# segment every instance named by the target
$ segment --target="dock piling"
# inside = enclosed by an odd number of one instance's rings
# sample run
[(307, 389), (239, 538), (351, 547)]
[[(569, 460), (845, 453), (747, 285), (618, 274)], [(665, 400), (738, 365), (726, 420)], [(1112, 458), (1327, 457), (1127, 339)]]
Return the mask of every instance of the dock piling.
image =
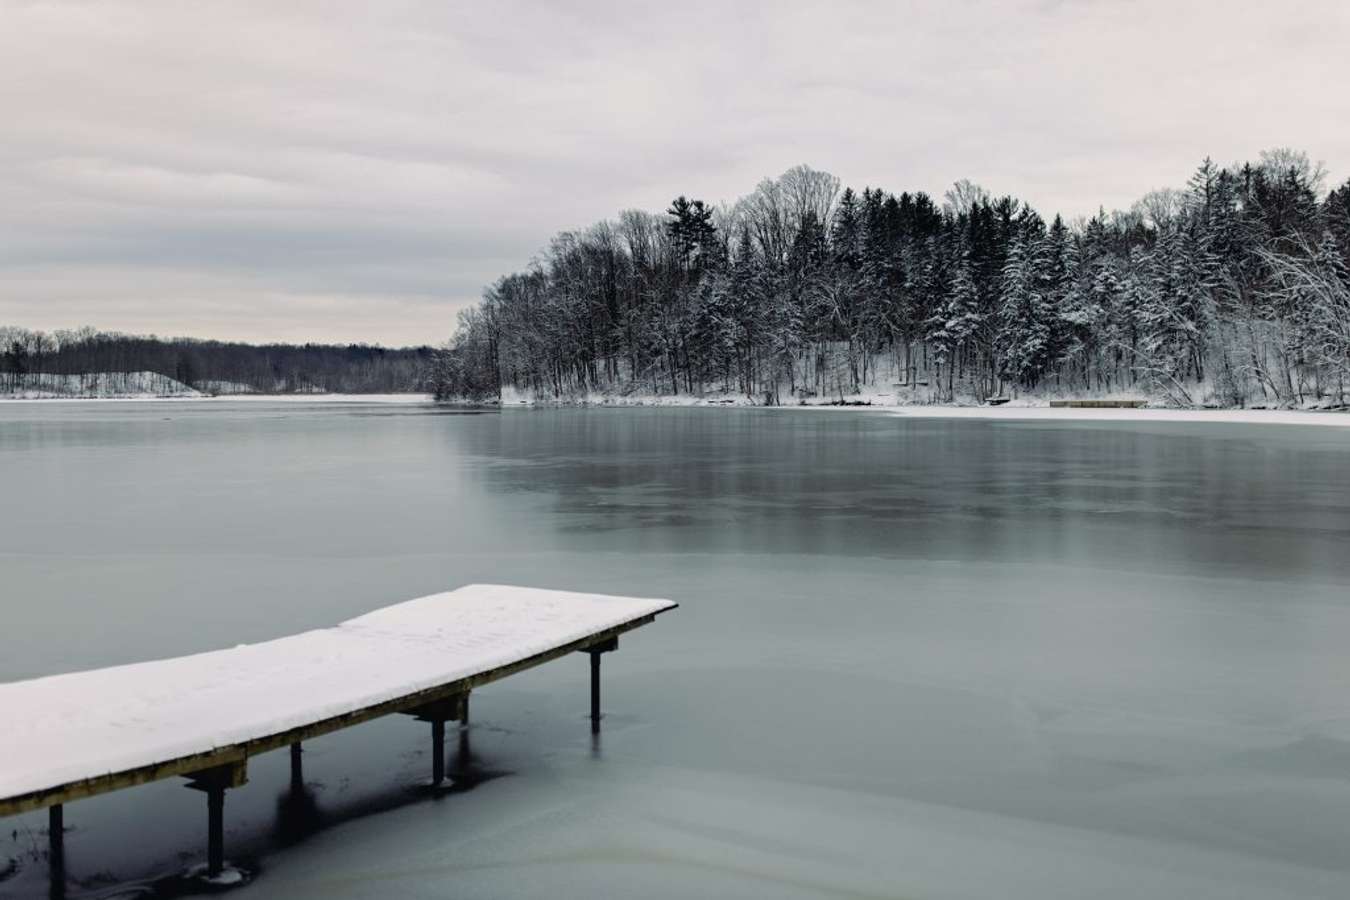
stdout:
[(210, 879), (222, 874), (224, 864), (223, 829), (224, 784), (216, 783), (207, 787), (208, 815), (208, 852), (207, 875)]
[(295, 742), (290, 745), (290, 783), (292, 790), (298, 790), (303, 788), (304, 784), (302, 756), (303, 751), (301, 742)]
[(590, 658), (590, 666), (591, 734), (598, 734), (600, 730), (600, 721), (602, 717), (600, 695), (600, 672), (601, 654), (617, 650), (618, 644), (618, 637), (613, 637), (585, 649)]
[(458, 721), (462, 723), (467, 721), (468, 691), (446, 696), (432, 702), (407, 710), (407, 714), (414, 716), (418, 721), (429, 722), (432, 728), (432, 773), (431, 784), (433, 788), (441, 785), (445, 778), (445, 722), (450, 721)]
[(601, 655), (599, 651), (591, 650), (590, 655), (590, 670), (591, 730), (593, 734), (599, 732), (600, 728), (601, 709), (600, 700), (600, 681)]
[(432, 783), (433, 787), (439, 786), (444, 779), (445, 755), (444, 745), (445, 729), (445, 720), (438, 718), (431, 721), (433, 750), (432, 759)]
[(245, 758), (190, 774), (187, 787), (206, 793), (208, 814), (207, 880), (218, 878), (224, 872), (224, 838), (223, 817), (225, 792), (227, 788), (239, 787), (247, 783)]
[(64, 897), (65, 889), (64, 817), (63, 804), (54, 804), (48, 808), (49, 816), (49, 856), (48, 861), (50, 888), (50, 897)]

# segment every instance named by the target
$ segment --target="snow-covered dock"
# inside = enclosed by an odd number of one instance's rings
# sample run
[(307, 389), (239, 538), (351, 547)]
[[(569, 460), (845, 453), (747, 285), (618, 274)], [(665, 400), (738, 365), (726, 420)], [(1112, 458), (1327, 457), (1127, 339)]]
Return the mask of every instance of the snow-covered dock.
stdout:
[(211, 798), (211, 869), (220, 871), (219, 812), (224, 789), (243, 785), (248, 757), (290, 745), (297, 767), (299, 742), (392, 713), (409, 713), (433, 724), (433, 782), (442, 779), (444, 722), (465, 720), (469, 690), (577, 650), (591, 654), (592, 728), (599, 727), (599, 654), (616, 648), (618, 636), (675, 607), (671, 602), (494, 585), (474, 585), (401, 603), (325, 628), (265, 642), (194, 655), (0, 684), (0, 703), (8, 722), (0, 734), (0, 817), (51, 806), (57, 842), (62, 803), (171, 776), (187, 776)]

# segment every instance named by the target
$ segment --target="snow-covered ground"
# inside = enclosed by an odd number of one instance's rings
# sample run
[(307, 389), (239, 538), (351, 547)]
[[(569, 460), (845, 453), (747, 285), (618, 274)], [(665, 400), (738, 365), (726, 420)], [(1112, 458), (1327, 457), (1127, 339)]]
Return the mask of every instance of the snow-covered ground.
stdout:
[[(835, 398), (815, 398), (803, 403), (786, 403), (774, 409), (795, 409), (884, 412), (893, 415), (921, 418), (956, 418), (997, 420), (1163, 422), (1197, 422), (1295, 425), (1350, 426), (1350, 411), (1223, 409), (1115, 408), (1050, 407), (1047, 399), (1021, 398), (1000, 406), (907, 403), (894, 392), (875, 392), (861, 395), (845, 395), (842, 406)], [(560, 405), (598, 407), (743, 407), (759, 405), (742, 394), (674, 395), (635, 394), (623, 396), (596, 393), (574, 398), (564, 404), (538, 404), (524, 395), (513, 392), (503, 395), (502, 408)], [(1132, 396), (1112, 395), (1101, 399), (1141, 399)]]
[[(845, 397), (845, 406), (819, 397), (805, 403), (784, 405), (772, 408), (843, 412), (870, 412), (917, 418), (951, 418), (997, 420), (1135, 422), (1139, 423), (1192, 422), (1350, 427), (1350, 411), (1221, 409), (1115, 408), (1049, 407), (1048, 401), (1025, 397), (997, 407), (984, 406), (897, 403), (896, 394), (886, 392)], [(0, 395), (0, 402), (19, 400), (164, 400), (203, 399), (234, 403), (266, 403), (419, 404), (432, 402), (429, 393), (369, 394), (231, 394), (213, 398), (184, 387), (185, 393), (105, 393), (97, 396), (55, 395)], [(747, 407), (760, 405), (741, 394), (708, 394), (703, 396), (634, 394), (625, 396), (596, 393), (572, 399), (565, 404), (539, 404), (520, 393), (506, 393), (500, 405), (503, 409), (561, 405), (592, 407)], [(82, 376), (54, 376), (74, 379)]]
[(20, 374), (6, 374), (0, 382), (0, 399), (105, 399), (178, 398), (202, 398), (204, 394), (183, 383), (156, 372), (124, 372), (73, 374), (32, 373)]
[(354, 403), (418, 404), (430, 402), (430, 395), (423, 393), (376, 394), (340, 394), (318, 393), (292, 394), (222, 394), (218, 396), (192, 391), (184, 394), (165, 394), (141, 393), (86, 395), (82, 394), (38, 394), (34, 392), (26, 392), (22, 394), (0, 394), (0, 403), (13, 402), (30, 403), (48, 401), (70, 402), (75, 401), (169, 401), (198, 400), (222, 402), (291, 403)]
[[(1296, 410), (1267, 410), (1233, 409), (1207, 410), (1049, 407), (1008, 406), (990, 407), (908, 406), (885, 409), (886, 414), (917, 418), (952, 418), (1002, 420), (1067, 421), (1111, 421), (1141, 423), (1189, 422), (1292, 425), (1309, 425), (1350, 427), (1350, 412), (1327, 412)], [(812, 407), (822, 409), (845, 409), (841, 407)]]

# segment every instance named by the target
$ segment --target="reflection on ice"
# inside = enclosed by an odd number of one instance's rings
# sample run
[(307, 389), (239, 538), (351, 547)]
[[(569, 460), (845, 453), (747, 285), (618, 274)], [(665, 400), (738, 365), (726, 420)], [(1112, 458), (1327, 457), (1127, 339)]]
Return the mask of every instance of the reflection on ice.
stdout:
[[(303, 791), (292, 797), (285, 752), (251, 762), (250, 785), (231, 796), (231, 845), (259, 866), (248, 897), (557, 896), (1196, 898), (1344, 897), (1350, 886), (1350, 553), (1350, 437), (1340, 430), (1231, 425), (958, 421), (766, 410), (566, 410), (467, 416), (367, 416), (354, 409), (289, 407), (282, 419), (261, 402), (197, 412), (178, 403), (172, 423), (140, 411), (29, 410), (0, 428), (0, 488), (23, 516), (0, 518), (5, 595), (31, 600), (5, 608), (16, 641), (0, 657), (0, 679), (263, 639), (332, 622), (386, 601), (481, 580), (672, 598), (682, 613), (606, 658), (604, 743), (588, 734), (586, 660), (578, 655), (475, 693), (474, 726), (453, 737), (446, 765), (455, 788), (435, 800), (415, 788), (430, 770), (424, 725), (389, 719), (305, 744)], [(179, 787), (151, 785), (120, 798), (81, 802), (68, 846), (71, 881), (84, 893), (180, 870), (179, 854), (199, 852), (199, 808)], [(45, 867), (22, 857), (23, 832), (43, 822), (21, 818), (18, 840), (0, 840), (0, 860), (21, 859), (0, 898), (45, 890)]]

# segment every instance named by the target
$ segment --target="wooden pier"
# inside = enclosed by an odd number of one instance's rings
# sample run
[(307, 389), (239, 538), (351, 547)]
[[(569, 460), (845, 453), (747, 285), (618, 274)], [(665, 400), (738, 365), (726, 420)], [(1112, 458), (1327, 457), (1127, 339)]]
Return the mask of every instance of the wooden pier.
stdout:
[(0, 734), (0, 817), (48, 807), (52, 879), (65, 878), (64, 805), (75, 800), (179, 775), (208, 796), (207, 881), (228, 882), (223, 843), (224, 792), (245, 785), (249, 757), (289, 747), (292, 782), (302, 782), (302, 742), (392, 713), (408, 714), (432, 726), (432, 784), (443, 782), (445, 722), (466, 723), (471, 690), (577, 651), (590, 655), (591, 732), (600, 731), (600, 657), (617, 649), (619, 637), (677, 606), (672, 602), (492, 585), (475, 585), (390, 606), (330, 628), (208, 653), (0, 684), (0, 704), (11, 726)]

